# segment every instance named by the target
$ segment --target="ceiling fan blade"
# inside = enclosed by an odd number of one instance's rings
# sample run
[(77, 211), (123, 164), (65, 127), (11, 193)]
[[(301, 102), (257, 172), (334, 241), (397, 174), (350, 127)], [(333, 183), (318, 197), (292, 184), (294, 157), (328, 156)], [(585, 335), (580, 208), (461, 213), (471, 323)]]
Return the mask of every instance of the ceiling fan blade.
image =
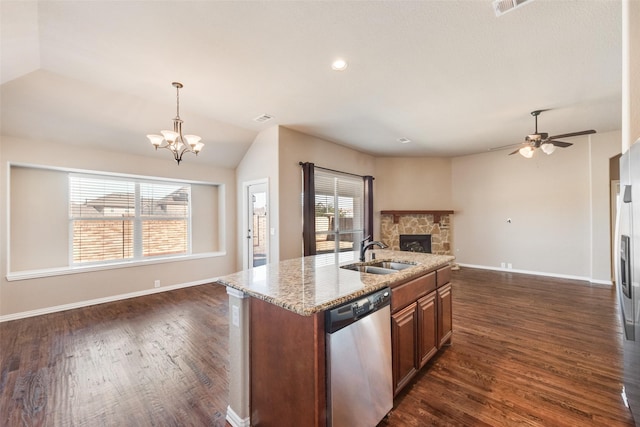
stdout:
[(518, 146), (525, 144), (526, 143), (513, 143), (515, 144), (510, 144), (502, 146), (490, 148), (489, 147), (488, 151), (497, 151), (501, 150)]
[(550, 143), (557, 147), (565, 148), (570, 146), (574, 144), (571, 143), (563, 142), (564, 141), (552, 140), (548, 140), (547, 143)]
[(511, 155), (518, 153), (520, 149), (518, 149), (514, 151), (510, 153), (508, 154)]
[(582, 131), (564, 134), (557, 135), (551, 136), (547, 139), (556, 139), (572, 137), (577, 136), (586, 135), (596, 133), (596, 131), (594, 130), (584, 130), (586, 131)]

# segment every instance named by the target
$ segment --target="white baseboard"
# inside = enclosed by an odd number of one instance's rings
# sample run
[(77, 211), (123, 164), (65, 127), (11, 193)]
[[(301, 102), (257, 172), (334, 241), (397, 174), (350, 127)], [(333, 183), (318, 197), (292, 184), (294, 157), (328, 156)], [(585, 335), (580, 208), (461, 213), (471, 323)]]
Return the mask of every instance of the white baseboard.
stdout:
[(524, 270), (514, 269), (510, 269), (488, 266), (468, 264), (458, 263), (459, 267), (464, 267), (481, 269), (497, 271), (511, 273), (515, 273), (541, 276), (550, 277), (573, 280), (584, 281), (595, 284), (612, 285), (612, 282), (609, 280), (600, 280), (582, 276), (578, 276), (541, 272)]
[(153, 294), (183, 288), (205, 284), (215, 282), (218, 278), (212, 278), (203, 280), (166, 286), (140, 291), (106, 297), (49, 307), (0, 316), (0, 323), (8, 321), (15, 320), (42, 315), (62, 311), (90, 306), (104, 303), (111, 302)]
[(236, 414), (234, 410), (229, 405), (227, 408), (227, 413), (226, 420), (234, 427), (250, 427), (250, 418), (242, 418)]

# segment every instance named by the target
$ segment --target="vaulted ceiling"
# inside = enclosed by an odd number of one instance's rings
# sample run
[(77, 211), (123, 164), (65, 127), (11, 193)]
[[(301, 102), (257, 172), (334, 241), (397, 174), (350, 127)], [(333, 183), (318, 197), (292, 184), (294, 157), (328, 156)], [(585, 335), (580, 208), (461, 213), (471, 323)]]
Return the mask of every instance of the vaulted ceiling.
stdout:
[[(90, 146), (145, 155), (155, 155), (145, 135), (171, 127), (175, 111), (174, 81), (181, 81), (180, 112), (186, 133), (198, 133), (206, 144), (197, 161), (234, 168), (261, 129), (278, 124), (375, 155), (394, 156), (455, 156), (483, 152), (494, 147), (520, 142), (535, 129), (531, 110), (551, 109), (539, 117), (539, 130), (554, 134), (594, 128), (599, 132), (621, 129), (621, 6), (619, 1), (532, 0), (497, 18), (490, 0), (446, 1), (169, 1), (1, 1), (1, 134)], [(331, 62), (340, 56), (349, 62), (346, 71), (332, 71)], [(252, 119), (266, 112), (274, 119), (260, 124)], [(399, 138), (412, 140), (402, 145)]]

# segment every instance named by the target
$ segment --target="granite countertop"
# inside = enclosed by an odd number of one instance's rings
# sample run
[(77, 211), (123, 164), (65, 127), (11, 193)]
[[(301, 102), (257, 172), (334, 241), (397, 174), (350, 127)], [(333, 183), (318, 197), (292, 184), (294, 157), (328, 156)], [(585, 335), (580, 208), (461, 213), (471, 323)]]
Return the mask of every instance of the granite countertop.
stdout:
[(345, 252), (337, 254), (325, 254), (293, 259), (245, 270), (219, 278), (216, 282), (243, 292), (301, 315), (308, 316), (328, 309), (387, 286), (418, 276), (446, 265), (456, 258), (452, 256), (416, 253), (411, 252), (384, 250), (374, 250), (367, 253), (368, 259), (373, 252), (376, 259), (370, 262), (392, 261), (415, 263), (415, 266), (389, 274), (372, 274), (349, 270), (339, 267), (357, 262), (357, 252)]

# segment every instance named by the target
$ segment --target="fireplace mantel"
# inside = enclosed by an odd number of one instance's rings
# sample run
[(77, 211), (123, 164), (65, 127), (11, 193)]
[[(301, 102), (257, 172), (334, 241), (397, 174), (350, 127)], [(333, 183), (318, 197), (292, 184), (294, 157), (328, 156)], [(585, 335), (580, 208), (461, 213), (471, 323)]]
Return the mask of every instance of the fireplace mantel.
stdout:
[(435, 223), (440, 223), (442, 215), (447, 215), (452, 214), (455, 212), (452, 210), (382, 210), (381, 213), (383, 215), (393, 215), (393, 223), (396, 224), (398, 223), (401, 216), (406, 215), (421, 215), (428, 214), (433, 215)]

